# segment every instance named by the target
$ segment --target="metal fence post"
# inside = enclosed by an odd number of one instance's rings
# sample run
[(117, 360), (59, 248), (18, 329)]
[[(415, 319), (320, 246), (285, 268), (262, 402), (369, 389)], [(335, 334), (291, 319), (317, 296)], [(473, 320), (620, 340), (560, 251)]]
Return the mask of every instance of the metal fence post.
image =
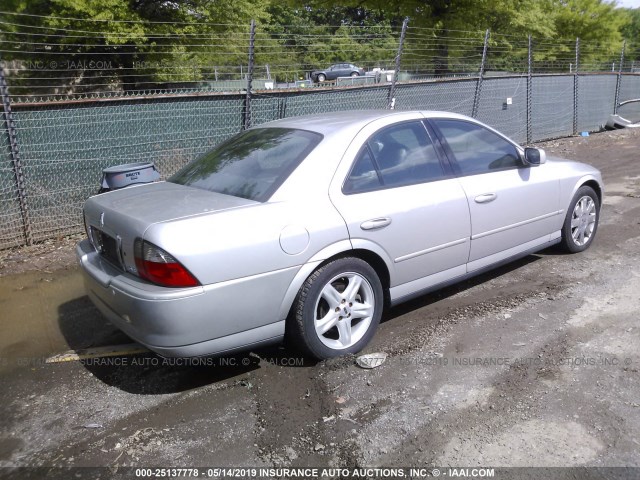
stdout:
[(532, 38), (530, 34), (528, 37), (528, 60), (527, 83), (526, 115), (526, 140), (529, 145), (532, 141)]
[(578, 114), (579, 90), (578, 79), (579, 65), (580, 45), (580, 41), (579, 36), (577, 39), (576, 37), (575, 56), (574, 82), (573, 121), (573, 134), (577, 136), (578, 130)]
[(5, 122), (9, 143), (9, 149), (18, 196), (19, 206), (21, 214), (24, 237), (27, 245), (32, 245), (33, 242), (31, 230), (31, 225), (26, 196), (25, 181), (22, 168), (18, 145), (16, 128), (11, 107), (11, 101), (4, 72), (4, 66), (0, 57), (0, 96), (2, 97), (4, 124)]
[(254, 67), (254, 55), (255, 33), (255, 20), (251, 20), (248, 60), (247, 83), (243, 114), (243, 130), (248, 129), (251, 125), (251, 101), (252, 79)]
[(403, 21), (401, 33), (398, 49), (395, 59), (395, 69), (388, 95), (388, 99), (387, 106), (388, 109), (394, 109), (395, 105), (395, 88), (398, 76), (400, 71), (401, 57), (409, 18), (407, 16)]
[(481, 91), (483, 78), (487, 55), (488, 43), (490, 32), (488, 28), (485, 34), (483, 50), (482, 58), (480, 67), (479, 74), (474, 97), (474, 100), (471, 117), (476, 118), (478, 113)]
[(622, 47), (619, 67), (617, 77), (613, 114), (617, 114), (620, 95), (621, 82), (624, 60), (626, 43), (626, 39), (623, 43)]

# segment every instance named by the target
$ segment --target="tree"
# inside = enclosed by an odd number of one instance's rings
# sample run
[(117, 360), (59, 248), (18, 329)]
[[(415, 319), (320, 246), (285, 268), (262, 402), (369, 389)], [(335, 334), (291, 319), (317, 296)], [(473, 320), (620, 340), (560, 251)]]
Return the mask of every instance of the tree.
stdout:
[(313, 5), (292, 5), (273, 3), (268, 10), (272, 22), (263, 28), (268, 38), (261, 37), (256, 48), (259, 53), (256, 57), (263, 62), (268, 58), (268, 51), (277, 52), (275, 62), (280, 67), (276, 70), (280, 77), (288, 78), (293, 77), (297, 78), (304, 77), (308, 71), (335, 63), (350, 62), (369, 68), (392, 64), (398, 41), (398, 32), (394, 30), (392, 23), (384, 14), (374, 12), (358, 7), (333, 6), (326, 8)]
[(575, 41), (576, 37), (580, 39), (580, 63), (586, 68), (599, 69), (599, 63), (605, 62), (607, 65), (611, 59), (619, 55), (622, 43), (622, 38), (620, 30), (625, 22), (625, 16), (620, 10), (616, 9), (614, 4), (607, 3), (601, 0), (557, 0), (558, 8), (554, 10), (553, 15), (554, 28), (556, 33), (556, 38), (560, 40)]
[(169, 85), (195, 85), (212, 75), (216, 65), (240, 65), (246, 63), (249, 24), (251, 19), (268, 23), (267, 0), (257, 1), (212, 2), (207, 0), (191, 0), (184, 2), (167, 2), (163, 0), (103, 0), (96, 2), (77, 0), (4, 0), (10, 3), (7, 10), (21, 15), (4, 15), (0, 20), (5, 24), (0, 39), (13, 48), (2, 56), (17, 65), (11, 83), (14, 93), (38, 95), (76, 93), (112, 90), (131, 91), (165, 87)]
[(365, 67), (392, 67), (399, 39), (399, 28), (405, 16), (410, 18), (402, 64), (422, 74), (476, 73), (479, 68), (485, 29), (491, 29), (488, 69), (519, 72), (526, 67), (528, 34), (535, 38), (534, 59), (537, 65), (557, 65), (564, 72), (574, 55), (575, 37), (581, 38), (582, 66), (597, 68), (609, 63), (619, 53), (623, 34), (630, 39), (630, 58), (638, 56), (636, 41), (640, 27), (639, 11), (619, 9), (603, 0), (309, 0), (305, 3), (270, 0), (236, 0), (232, 2), (213, 0), (188, 0), (177, 2), (161, 0), (4, 0), (4, 11), (18, 13), (0, 15), (0, 39), (3, 43), (3, 60), (13, 61), (10, 81), (14, 94), (73, 94), (107, 91), (130, 91), (201, 86), (212, 80), (240, 79), (246, 65), (250, 21), (255, 18), (257, 25), (255, 57), (258, 77), (268, 74), (286, 80), (303, 77), (309, 70), (340, 62), (353, 62)]
[(620, 30), (623, 37), (627, 41), (625, 57), (629, 60), (634, 62), (640, 59), (640, 8), (635, 9), (622, 9), (620, 13), (625, 17), (625, 21)]
[[(566, 58), (572, 48), (576, 37), (580, 37), (584, 46), (584, 60), (592, 63), (610, 59), (612, 52), (619, 51), (621, 40), (620, 29), (624, 22), (624, 17), (614, 5), (601, 0), (354, 0), (347, 5), (355, 5), (390, 16), (401, 17), (410, 16), (410, 26), (417, 29), (415, 36), (407, 38), (407, 55), (403, 55), (403, 61), (425, 61), (425, 51), (432, 53), (428, 61), (436, 74), (443, 74), (464, 68), (465, 59), (471, 59), (478, 66), (482, 45), (482, 33), (486, 28), (492, 31), (489, 53), (489, 64), (496, 66), (508, 66), (514, 57), (524, 59), (526, 54), (526, 39), (529, 34), (545, 44), (536, 53), (536, 60), (542, 61)], [(327, 6), (337, 4), (338, 0), (316, 0), (316, 4)], [(424, 44), (421, 53), (419, 41)]]

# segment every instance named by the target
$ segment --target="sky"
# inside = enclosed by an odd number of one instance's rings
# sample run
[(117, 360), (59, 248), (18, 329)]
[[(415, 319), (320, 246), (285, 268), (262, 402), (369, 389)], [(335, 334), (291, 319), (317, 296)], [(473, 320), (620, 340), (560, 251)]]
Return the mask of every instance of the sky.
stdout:
[(640, 6), (640, 0), (617, 0), (617, 4), (622, 7), (629, 8), (639, 8)]

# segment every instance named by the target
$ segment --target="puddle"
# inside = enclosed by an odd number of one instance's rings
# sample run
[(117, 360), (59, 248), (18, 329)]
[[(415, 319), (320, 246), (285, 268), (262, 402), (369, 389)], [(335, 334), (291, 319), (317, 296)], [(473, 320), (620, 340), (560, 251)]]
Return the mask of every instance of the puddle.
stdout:
[(119, 336), (120, 344), (129, 341), (121, 334), (116, 334), (117, 330), (106, 321), (93, 306), (85, 294), (81, 273), (78, 269), (56, 271), (51, 273), (43, 271), (0, 277), (0, 310), (2, 314), (2, 334), (0, 338), (0, 371), (18, 367), (26, 367), (42, 363), (47, 356), (72, 349), (85, 348), (96, 345), (97, 340), (106, 336)]

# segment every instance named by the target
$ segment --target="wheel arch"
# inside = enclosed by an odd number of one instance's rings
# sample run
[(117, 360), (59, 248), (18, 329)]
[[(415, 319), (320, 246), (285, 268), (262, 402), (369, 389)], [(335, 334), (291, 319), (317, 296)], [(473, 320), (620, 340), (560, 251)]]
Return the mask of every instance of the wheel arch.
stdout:
[[(574, 198), (577, 202), (577, 194), (580, 189), (584, 187), (588, 187), (593, 190), (597, 199), (598, 207), (598, 211), (601, 209), (602, 205), (604, 191), (600, 175), (585, 175), (578, 180), (573, 187), (561, 228), (561, 249), (570, 253), (577, 253), (586, 250), (590, 244), (591, 240), (588, 240), (589, 243), (582, 245), (575, 244), (570, 238), (571, 232), (569, 228), (570, 220), (574, 206)], [(593, 232), (593, 236), (597, 232), (597, 221), (599, 218), (599, 213), (596, 217), (596, 223)]]
[(602, 206), (603, 196), (603, 190), (602, 186), (599, 182), (594, 179), (590, 179), (588, 180), (583, 182), (577, 187), (576, 191), (580, 188), (584, 186), (586, 186), (590, 187), (595, 191), (598, 198), (599, 205)]
[(590, 173), (578, 176), (580, 177), (567, 178), (562, 181), (561, 179), (561, 193), (560, 208), (564, 209), (563, 222), (568, 213), (568, 209), (577, 191), (584, 186), (590, 186), (595, 192), (601, 207), (604, 195), (604, 187), (599, 173)]
[(390, 287), (390, 273), (386, 263), (378, 254), (370, 250), (363, 248), (357, 248), (350, 251), (346, 252), (334, 258), (345, 257), (354, 257), (359, 258), (366, 262), (374, 269), (382, 284), (384, 292), (387, 292)]
[(370, 265), (376, 273), (382, 284), (384, 295), (384, 303), (385, 307), (390, 304), (389, 292), (391, 281), (390, 271), (386, 261), (377, 253), (370, 249), (361, 247), (357, 248), (350, 248), (337, 251), (333, 248), (334, 252), (329, 256), (322, 260), (313, 260), (308, 262), (301, 267), (291, 284), (282, 302), (279, 319), (289, 318), (295, 304), (295, 300), (301, 287), (310, 275), (319, 268), (328, 263), (340, 258), (353, 257), (361, 259)]

